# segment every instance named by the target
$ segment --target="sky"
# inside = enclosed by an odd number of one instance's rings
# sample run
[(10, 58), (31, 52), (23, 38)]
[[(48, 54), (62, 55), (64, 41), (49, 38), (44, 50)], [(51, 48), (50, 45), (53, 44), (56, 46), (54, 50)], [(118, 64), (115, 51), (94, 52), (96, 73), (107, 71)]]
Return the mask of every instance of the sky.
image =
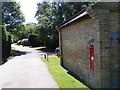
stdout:
[(19, 2), (21, 6), (21, 10), (25, 17), (25, 24), (30, 23), (37, 23), (37, 20), (33, 17), (35, 17), (35, 14), (37, 10), (37, 4), (38, 2), (42, 2), (44, 0), (16, 0), (16, 2)]
[[(46, 1), (50, 1), (54, 2), (55, 0), (16, 0), (16, 2), (19, 2), (21, 6), (21, 10), (23, 13), (25, 17), (25, 23), (23, 24), (32, 23), (37, 23), (37, 20), (35, 19), (35, 15), (37, 8), (37, 3), (40, 2)], [(60, 0), (57, 0), (58, 1)], [(62, 1), (64, 0), (61, 0)]]
[[(25, 24), (30, 23), (37, 23), (37, 20), (35, 18), (35, 14), (37, 10), (37, 4), (38, 2), (49, 1), (53, 1), (51, 2), (56, 1), (54, 0), (17, 0), (15, 1), (20, 2), (21, 7), (21, 11), (22, 11), (25, 17)], [(55, 0), (58, 1), (60, 1), (60, 0)], [(65, 0), (61, 0), (62, 1), (63, 1)], [(78, 0), (81, 1), (83, 0)]]

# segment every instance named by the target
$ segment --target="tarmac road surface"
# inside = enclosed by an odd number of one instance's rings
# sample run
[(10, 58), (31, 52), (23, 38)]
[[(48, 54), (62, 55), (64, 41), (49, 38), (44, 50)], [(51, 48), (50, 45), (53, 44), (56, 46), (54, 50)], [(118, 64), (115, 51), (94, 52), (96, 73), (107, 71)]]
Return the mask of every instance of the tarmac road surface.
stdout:
[(51, 74), (50, 74), (46, 65), (41, 59), (41, 57), (39, 53), (35, 49), (27, 47), (22, 47), (13, 45), (16, 49), (20, 51), (20, 55), (16, 56), (4, 64), (0, 66), (0, 85), (1, 83), (0, 89), (3, 88), (58, 88), (58, 86), (56, 82), (54, 80)]

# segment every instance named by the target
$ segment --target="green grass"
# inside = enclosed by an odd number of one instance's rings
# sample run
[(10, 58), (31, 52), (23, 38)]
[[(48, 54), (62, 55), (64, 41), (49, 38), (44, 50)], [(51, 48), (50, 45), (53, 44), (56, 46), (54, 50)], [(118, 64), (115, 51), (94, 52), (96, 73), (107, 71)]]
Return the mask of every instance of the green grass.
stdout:
[(16, 48), (15, 47), (11, 47), (11, 51), (16, 51)]
[(53, 76), (59, 87), (60, 88), (84, 88), (89, 89), (89, 88), (80, 82), (72, 76), (67, 73), (67, 70), (66, 70), (60, 66), (60, 59), (56, 56), (52, 56), (48, 58), (50, 60), (48, 61), (43, 58), (41, 58), (45, 60), (44, 61), (48, 66), (50, 72)]

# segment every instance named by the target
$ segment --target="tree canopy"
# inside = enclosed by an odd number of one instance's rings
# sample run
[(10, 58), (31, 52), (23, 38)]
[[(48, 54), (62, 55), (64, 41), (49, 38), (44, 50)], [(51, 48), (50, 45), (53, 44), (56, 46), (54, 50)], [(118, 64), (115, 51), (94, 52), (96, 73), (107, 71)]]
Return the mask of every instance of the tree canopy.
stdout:
[(20, 10), (20, 4), (15, 2), (2, 2), (2, 23), (5, 27), (6, 26), (7, 31), (11, 33), (12, 34), (18, 34), (20, 29), (23, 24), (23, 23), (25, 20), (23, 15), (21, 11)]
[(41, 41), (44, 41), (45, 46), (49, 47), (50, 48), (56, 48), (58, 45), (59, 38), (58, 37), (58, 32), (56, 28), (55, 27), (59, 24), (68, 19), (75, 14), (79, 12), (84, 8), (87, 6), (89, 6), (89, 5), (93, 3), (91, 2), (55, 2), (51, 3), (47, 2), (42, 2), (44, 3), (39, 3), (37, 4), (38, 8), (37, 6), (36, 18), (38, 21), (38, 30), (37, 30), (39, 34), (39, 37)]
[(24, 25), (23, 22), (25, 21), (24, 16), (20, 10), (20, 4), (15, 2), (3, 2), (2, 5), (2, 23), (5, 27), (6, 25), (6, 30), (11, 34), (12, 34), (17, 37), (14, 39), (18, 39), (29, 38), (29, 36), (35, 36), (36, 41), (40, 42), (37, 44), (42, 44), (37, 46), (39, 46), (43, 45), (49, 48), (54, 49), (59, 46), (59, 37), (58, 32), (56, 28), (56, 26), (64, 21), (69, 19), (69, 18), (75, 14), (76, 14), (81, 11), (81, 10), (87, 6), (88, 6), (93, 3), (91, 2), (55, 2), (51, 3), (49, 2), (37, 3), (37, 9), (36, 14), (35, 16), (38, 21), (38, 24), (30, 24)]

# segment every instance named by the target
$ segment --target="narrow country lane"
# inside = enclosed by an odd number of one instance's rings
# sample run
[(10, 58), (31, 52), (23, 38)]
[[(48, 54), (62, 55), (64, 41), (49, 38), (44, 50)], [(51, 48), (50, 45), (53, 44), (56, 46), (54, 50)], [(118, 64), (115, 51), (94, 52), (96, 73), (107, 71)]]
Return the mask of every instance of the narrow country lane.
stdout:
[(58, 88), (58, 86), (54, 80), (51, 74), (50, 74), (46, 65), (41, 59), (40, 55), (37, 51), (37, 50), (32, 49), (34, 48), (25, 47), (15, 46), (14, 44), (14, 47), (18, 50), (25, 53), (21, 54), (23, 55), (17, 56), (15, 57), (10, 60), (4, 64), (0, 66), (0, 80), (1, 86), (0, 88)]

